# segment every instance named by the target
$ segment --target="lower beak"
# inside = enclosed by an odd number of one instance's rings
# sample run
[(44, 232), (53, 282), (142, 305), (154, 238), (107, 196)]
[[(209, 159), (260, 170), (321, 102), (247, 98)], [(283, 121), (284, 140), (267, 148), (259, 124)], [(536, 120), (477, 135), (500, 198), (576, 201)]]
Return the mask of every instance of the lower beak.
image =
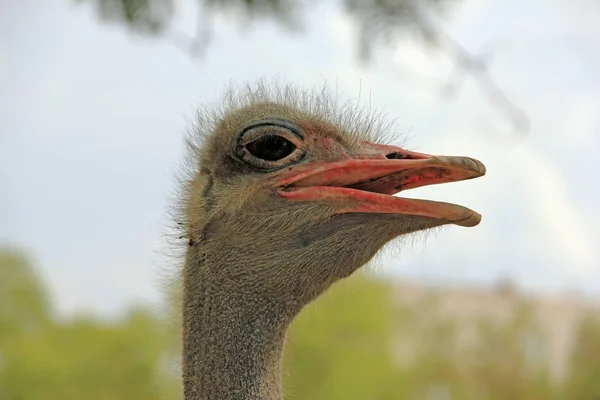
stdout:
[[(382, 153), (351, 158), (329, 163), (311, 163), (301, 165), (287, 172), (278, 182), (278, 193), (291, 201), (308, 201), (331, 202), (336, 203), (336, 213), (384, 213), (428, 217), (446, 221), (458, 225), (470, 227), (478, 225), (481, 220), (481, 215), (465, 207), (455, 204), (425, 200), (402, 198), (393, 195), (402, 191), (422, 186), (466, 180), (482, 176), (486, 173), (485, 167), (480, 161), (466, 157), (436, 156), (410, 152), (398, 147), (371, 145), (375, 148), (382, 148)], [(390, 153), (390, 149), (396, 150)]]

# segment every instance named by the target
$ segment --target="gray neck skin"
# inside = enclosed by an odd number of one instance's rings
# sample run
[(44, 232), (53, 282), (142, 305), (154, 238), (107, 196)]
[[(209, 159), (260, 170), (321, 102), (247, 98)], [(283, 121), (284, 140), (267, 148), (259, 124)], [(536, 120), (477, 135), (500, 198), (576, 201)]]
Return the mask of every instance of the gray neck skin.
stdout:
[(282, 372), (281, 361), (286, 328), (291, 320), (275, 302), (254, 296), (249, 296), (221, 275), (217, 267), (209, 266), (205, 259), (192, 261), (189, 253), (184, 277), (183, 336), (183, 374), (184, 400), (282, 400), (281, 378)]

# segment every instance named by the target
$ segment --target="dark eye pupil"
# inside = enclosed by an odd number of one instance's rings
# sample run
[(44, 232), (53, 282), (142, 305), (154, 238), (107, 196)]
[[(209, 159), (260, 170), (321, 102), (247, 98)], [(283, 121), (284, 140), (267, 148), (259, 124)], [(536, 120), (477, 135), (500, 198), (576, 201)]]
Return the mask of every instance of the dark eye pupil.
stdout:
[(248, 151), (255, 156), (261, 159), (269, 161), (278, 161), (290, 155), (296, 148), (294, 144), (288, 140), (278, 135), (266, 135), (246, 145)]

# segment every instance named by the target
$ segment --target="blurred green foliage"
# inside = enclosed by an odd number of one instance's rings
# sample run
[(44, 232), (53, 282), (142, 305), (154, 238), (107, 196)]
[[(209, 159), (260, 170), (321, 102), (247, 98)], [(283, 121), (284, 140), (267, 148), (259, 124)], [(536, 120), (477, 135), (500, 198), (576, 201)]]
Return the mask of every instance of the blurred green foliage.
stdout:
[(566, 385), (565, 394), (565, 398), (574, 399), (600, 399), (600, 320), (590, 317), (586, 317), (582, 323), (579, 330), (577, 340), (577, 345), (572, 355), (570, 362), (571, 373)]
[(146, 310), (131, 310), (122, 320), (109, 322), (82, 317), (69, 321), (58, 321), (51, 317), (49, 300), (38, 277), (25, 258), (15, 251), (6, 250), (0, 252), (0, 400), (131, 400), (176, 399), (178, 386), (173, 375), (168, 375), (165, 344), (173, 340), (172, 336), (168, 337), (161, 320)]
[[(346, 13), (357, 25), (359, 33), (357, 46), (362, 60), (368, 60), (377, 44), (394, 43), (398, 34), (413, 33), (426, 42), (432, 44), (439, 44), (439, 33), (430, 20), (430, 15), (447, 16), (452, 8), (458, 4), (460, 0), (341, 0), (340, 2)], [(272, 20), (282, 27), (293, 30), (301, 29), (303, 16), (306, 10), (319, 4), (318, 0), (187, 0), (191, 4), (195, 4), (199, 14), (196, 36), (191, 37), (192, 41), (205, 42), (209, 40), (211, 25), (209, 21), (215, 15), (228, 17), (232, 19), (240, 17), (250, 22), (257, 20)], [(110, 23), (115, 23), (133, 32), (137, 32), (152, 37), (165, 37), (174, 31), (173, 22), (176, 13), (182, 9), (182, 2), (171, 0), (75, 0), (82, 3), (91, 3), (95, 8), (101, 20)]]
[[(483, 318), (473, 327), (480, 340), (460, 340), (465, 324), (444, 314), (439, 298), (432, 296), (410, 304), (392, 304), (389, 284), (361, 274), (341, 282), (304, 310), (291, 326), (286, 347), (284, 385), (287, 399), (308, 400), (398, 399), (533, 400), (562, 399), (597, 400), (600, 396), (600, 322), (592, 317), (586, 318), (580, 327), (570, 363), (570, 372), (562, 386), (551, 382), (543, 349), (524, 345), (530, 337), (535, 344), (543, 334), (532, 318), (530, 305), (522, 301), (504, 323)], [(66, 321), (55, 318), (42, 282), (24, 256), (12, 250), (0, 251), (0, 399), (5, 400), (159, 400), (180, 400), (178, 369), (179, 335), (172, 322), (177, 316), (159, 315), (145, 309), (133, 309), (120, 319), (110, 321), (81, 317)]]
[[(456, 69), (451, 75), (452, 82), (444, 83), (442, 89), (445, 96), (455, 96), (465, 73), (469, 73), (475, 79), (487, 100), (510, 124), (514, 132), (520, 135), (529, 133), (530, 123), (526, 111), (518, 107), (494, 80), (488, 69), (492, 54), (488, 49), (478, 54), (472, 52), (455, 40), (445, 30), (442, 22), (452, 17), (464, 0), (335, 0), (342, 10), (341, 15), (351, 22), (357, 33), (355, 37), (358, 60), (364, 63), (371, 62), (378, 48), (397, 45), (399, 39), (408, 37), (426, 45), (429, 49), (442, 51), (452, 60)], [(141, 33), (147, 37), (165, 39), (181, 49), (191, 57), (203, 56), (217, 33), (213, 25), (214, 19), (227, 20), (239, 27), (247, 27), (254, 22), (270, 21), (287, 30), (297, 32), (302, 30), (303, 21), (309, 10), (322, 6), (325, 1), (311, 0), (187, 0), (183, 1), (167, 0), (73, 0), (92, 5), (101, 21), (115, 24), (131, 32)], [(176, 14), (191, 13), (196, 20), (196, 25), (189, 34), (179, 28)], [(327, 24), (331, 21), (318, 21)], [(403, 70), (408, 71), (404, 65)]]
[(286, 350), (286, 372), (284, 384), (290, 399), (361, 399), (374, 398), (383, 399), (387, 388), (394, 377), (392, 356), (389, 350), (392, 344), (392, 311), (385, 284), (358, 275), (356, 278), (343, 281), (306, 308), (295, 320), (289, 332)]

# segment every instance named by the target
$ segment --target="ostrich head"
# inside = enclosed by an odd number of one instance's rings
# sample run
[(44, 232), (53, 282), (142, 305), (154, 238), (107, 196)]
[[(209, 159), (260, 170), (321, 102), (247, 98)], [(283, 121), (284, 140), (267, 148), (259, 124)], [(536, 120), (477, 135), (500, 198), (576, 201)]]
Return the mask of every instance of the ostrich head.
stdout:
[[(483, 164), (471, 158), (428, 155), (381, 143), (385, 128), (379, 115), (361, 113), (353, 107), (335, 107), (333, 97), (321, 91), (315, 94), (288, 87), (275, 89), (260, 84), (255, 89), (229, 93), (222, 111), (201, 113), (198, 125), (190, 137), (192, 172), (186, 183), (181, 212), (188, 247), (184, 271), (184, 373), (186, 400), (202, 398), (279, 398), (278, 370), (282, 344), (288, 324), (299, 311), (336, 281), (350, 275), (370, 260), (386, 243), (400, 236), (448, 224), (472, 227), (480, 222), (480, 215), (460, 205), (398, 197), (393, 194), (421, 186), (470, 179), (486, 174)], [(226, 397), (233, 391), (244, 395), (240, 397)]]
[(368, 261), (389, 241), (399, 236), (448, 224), (472, 227), (480, 222), (480, 215), (465, 207), (447, 203), (398, 197), (393, 194), (421, 186), (472, 179), (486, 174), (484, 164), (472, 158), (427, 155), (380, 143), (385, 134), (377, 115), (359, 115), (356, 109), (335, 108), (330, 98), (321, 93), (315, 95), (290, 88), (276, 89), (260, 86), (244, 95), (231, 93), (224, 113), (203, 118), (209, 127), (192, 146), (199, 160), (195, 174), (188, 184), (185, 204), (186, 236), (191, 247), (201, 242), (206, 249), (223, 249), (219, 257), (224, 259), (219, 274), (233, 286), (265, 296), (275, 295), (284, 300), (301, 304), (317, 295), (334, 281), (349, 275)]

